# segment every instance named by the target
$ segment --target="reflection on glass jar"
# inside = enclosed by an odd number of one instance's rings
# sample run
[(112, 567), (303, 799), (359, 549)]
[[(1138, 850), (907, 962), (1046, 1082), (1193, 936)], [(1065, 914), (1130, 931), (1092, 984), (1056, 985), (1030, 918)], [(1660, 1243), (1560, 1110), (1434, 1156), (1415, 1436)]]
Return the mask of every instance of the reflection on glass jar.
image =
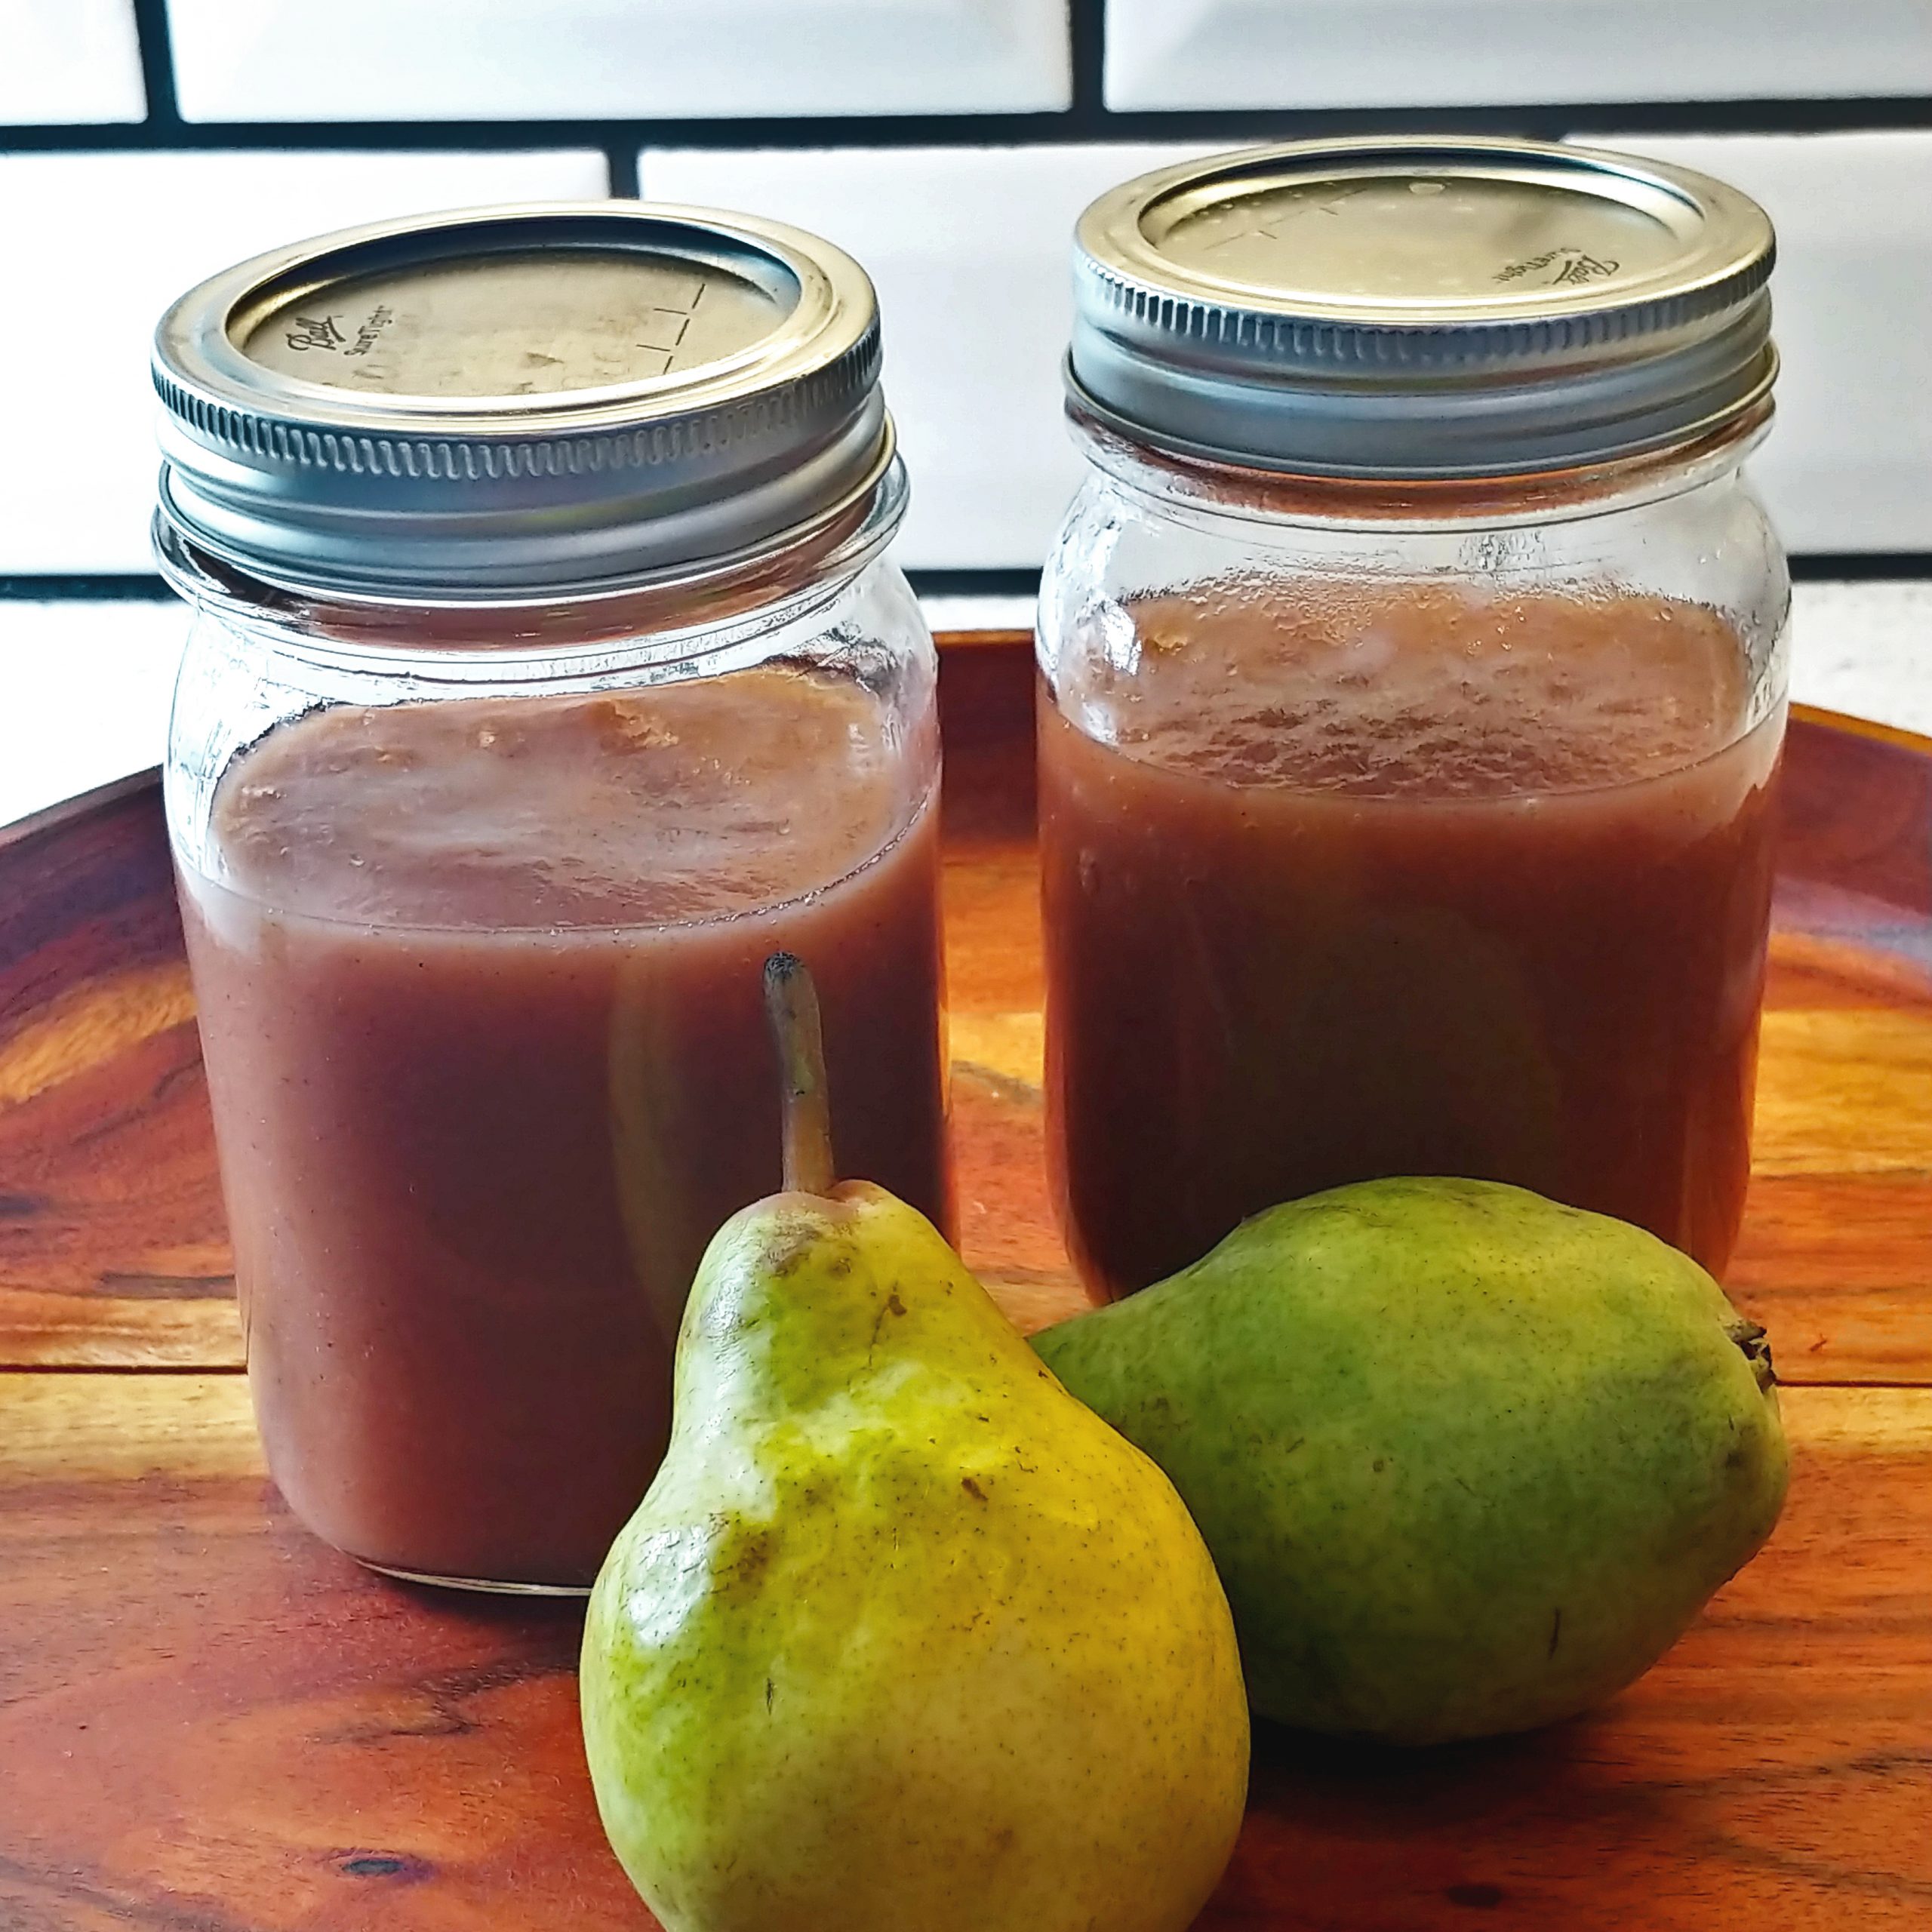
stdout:
[[(1379, 1174), (1444, 1173), (1507, 1180), (1641, 1223), (1721, 1269), (1742, 1214), (1771, 881), (1772, 789), (1783, 731), (1788, 583), (1777, 544), (1740, 467), (1769, 420), (1768, 225), (1744, 198), (1703, 178), (1531, 143), (1377, 142), (1306, 144), (1165, 171), (1104, 196), (1082, 220), (1071, 413), (1091, 469), (1050, 565), (1041, 600), (1041, 807), (1048, 971), (1048, 1103), (1057, 1189), (1075, 1259), (1097, 1288), (1128, 1293), (1195, 1260), (1244, 1217), (1281, 1200)], [(1602, 275), (1567, 275), (1557, 234), (1589, 236)]]
[[(177, 695), (167, 794), (248, 1336), (250, 1380), (273, 1476), (309, 1525), (365, 1562), (411, 1575), (491, 1588), (582, 1589), (649, 1481), (667, 1439), (672, 1352), (685, 1293), (706, 1241), (731, 1213), (778, 1186), (777, 1078), (760, 1000), (763, 960), (783, 947), (814, 968), (845, 1158), (946, 1224), (934, 653), (914, 600), (884, 552), (905, 492), (877, 389), (877, 328), (869, 285), (836, 250), (770, 225), (604, 208), (504, 211), (340, 236), (239, 269), (186, 297), (162, 326), (157, 371), (173, 412), (159, 539), (164, 566), (198, 611)], [(352, 344), (380, 306), (383, 355), (331, 373), (334, 397), (250, 357), (288, 282)], [(706, 275), (724, 277), (728, 337), (688, 361), (600, 336), (605, 299), (701, 300)], [(242, 414), (281, 408), (444, 455), (303, 474)], [(471, 395), (463, 380), (507, 386), (506, 358), (561, 391)]]

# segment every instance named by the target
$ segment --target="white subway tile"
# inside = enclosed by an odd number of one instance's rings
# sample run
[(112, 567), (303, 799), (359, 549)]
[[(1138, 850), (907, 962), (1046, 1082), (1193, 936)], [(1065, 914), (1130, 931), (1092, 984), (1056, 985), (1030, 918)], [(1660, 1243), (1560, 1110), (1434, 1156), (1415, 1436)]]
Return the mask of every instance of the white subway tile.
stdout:
[(1932, 312), (1932, 132), (1903, 132), (1789, 137), (1605, 137), (1591, 144), (1645, 153), (1710, 173), (1755, 195), (1767, 210), (1778, 232), (1779, 258), (1772, 285), (1774, 331), (1782, 355), (1776, 426), (1752, 468), (1789, 549), (1805, 552), (1932, 551), (1932, 377), (1925, 330)]
[(1087, 203), (1110, 184), (1201, 149), (1198, 146), (1094, 145), (1016, 149), (844, 149), (802, 152), (646, 151), (640, 162), (647, 196), (758, 211), (823, 234), (857, 257), (878, 285), (884, 331), (886, 390), (912, 478), (912, 505), (897, 553), (912, 568), (1038, 566), (1079, 478), (1079, 465), (1063, 429), (1060, 368), (1071, 323), (1069, 263), (1072, 225)]
[(598, 153), (309, 153), (281, 152), (0, 155), (0, 263), (34, 300), (0, 302), (0, 412), (8, 454), (0, 469), (0, 573), (124, 573), (152, 569), (146, 533), (156, 468), (147, 348), (154, 325), (167, 304), (195, 282), (232, 262), (289, 240), (382, 217), (503, 200), (602, 196), (608, 189), (606, 161)]
[(186, 629), (187, 612), (175, 601), (24, 602), (0, 600), (0, 826), (158, 762), (164, 755), (172, 688)]
[(1107, 0), (1106, 97), (1114, 109), (1321, 108), (1901, 95), (1932, 91), (1932, 22), (1921, 0)]
[(1029, 630), (1034, 627), (1038, 598), (1029, 594), (941, 592), (921, 596), (919, 602), (929, 626), (937, 635), (950, 632)]
[(147, 111), (131, 0), (0, 0), (0, 125), (20, 125), (140, 122)]
[(1792, 697), (1798, 700), (1932, 736), (1932, 580), (1801, 583), (1794, 587)]
[(1071, 99), (1066, 0), (334, 0), (320, 8), (306, 0), (169, 0), (178, 94), (186, 116), (205, 121), (748, 116), (1057, 110)]

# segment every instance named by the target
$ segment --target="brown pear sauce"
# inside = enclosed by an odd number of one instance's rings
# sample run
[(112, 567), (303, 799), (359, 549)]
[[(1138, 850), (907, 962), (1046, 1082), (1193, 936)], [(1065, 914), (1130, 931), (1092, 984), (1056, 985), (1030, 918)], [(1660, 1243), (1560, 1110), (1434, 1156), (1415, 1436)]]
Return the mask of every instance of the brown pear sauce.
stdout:
[(1278, 1201), (1378, 1175), (1444, 1174), (1509, 1181), (1639, 1223), (1721, 1271), (1742, 1215), (1772, 875), (1772, 789), (1783, 734), (1781, 702), (1753, 726), (1740, 639), (1715, 612), (1655, 597), (1509, 595), (1310, 583), (1262, 597), (1232, 583), (1132, 604), (1131, 629), (1040, 710), (1041, 813), (1048, 973), (1048, 1099), (1058, 1195), (1075, 1260), (1092, 1284), (1118, 1296), (1197, 1260), (1244, 1217)]
[(669, 1426), (671, 1355), (685, 1294), (708, 1238), (732, 1212), (779, 1185), (778, 1084), (760, 995), (763, 960), (785, 947), (812, 966), (821, 997), (841, 1161), (949, 1224), (943, 1114), (937, 802), (905, 797), (905, 758), (868, 696), (837, 678), (770, 668), (595, 697), (456, 700), (329, 711), (278, 728), (229, 769), (215, 802), (210, 838), (220, 878), (183, 865), (180, 881), (247, 1331), (251, 1386), (272, 1472), (298, 1515), (335, 1545), (378, 1567), (503, 1584), (584, 1586), (657, 1467)]

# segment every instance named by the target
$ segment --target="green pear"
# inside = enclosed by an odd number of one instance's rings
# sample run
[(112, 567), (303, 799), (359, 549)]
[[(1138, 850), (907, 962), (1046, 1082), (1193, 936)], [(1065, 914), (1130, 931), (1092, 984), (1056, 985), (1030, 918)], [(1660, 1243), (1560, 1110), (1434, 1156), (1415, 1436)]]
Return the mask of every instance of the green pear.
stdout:
[(1280, 1207), (1247, 1221), (1198, 1263), (1122, 1303), (1072, 1318), (1036, 1337), (1036, 1349), (1067, 1386), (1151, 1455), (1171, 1476), (1209, 1543), (1233, 1607), (1254, 1709), (1297, 1727), (1414, 1744), (1528, 1730), (1602, 1702), (1648, 1669), (1770, 1534), (1785, 1494), (1789, 1463), (1764, 1331), (1741, 1318), (1698, 1265), (1642, 1230), (1495, 1183), (1428, 1178), (1367, 1182)]
[[(672, 1439), (657, 1478), (605, 1564), (589, 1604), (580, 1675), (584, 1740), (599, 1810), (617, 1857), (668, 1932), (1179, 1932), (1198, 1914), (1225, 1867), (1241, 1820), (1247, 1765), (1247, 1714), (1231, 1616), (1204, 1546), (1174, 1488), (1152, 1462), (1064, 1392), (930, 1223), (882, 1189), (860, 1182), (832, 1186), (811, 1056), (794, 1054), (786, 1192), (739, 1213), (713, 1239), (698, 1273), (679, 1333)], [(798, 999), (801, 976), (775, 961), (777, 998)]]

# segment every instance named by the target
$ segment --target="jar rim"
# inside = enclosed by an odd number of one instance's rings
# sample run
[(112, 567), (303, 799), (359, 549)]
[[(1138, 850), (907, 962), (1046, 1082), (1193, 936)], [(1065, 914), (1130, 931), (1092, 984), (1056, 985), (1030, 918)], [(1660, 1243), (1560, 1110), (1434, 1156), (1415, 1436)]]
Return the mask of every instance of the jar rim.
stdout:
[(1775, 407), (1767, 392), (1746, 411), (1725, 412), (1695, 435), (1657, 448), (1600, 461), (1526, 472), (1508, 470), (1457, 476), (1365, 477), (1283, 471), (1171, 448), (1070, 398), (1065, 413), (1075, 441), (1088, 460), (1116, 484), (1164, 505), (1257, 524), (1371, 531), (1382, 530), (1478, 531), (1587, 520), (1693, 491), (1717, 475), (1740, 468), (1768, 434)]
[[(860, 500), (731, 557), (611, 586), (481, 599), (458, 595), (375, 596), (278, 583), (207, 551), (161, 510), (155, 516), (154, 549), (162, 577), (187, 603), (249, 629), (272, 631), (277, 647), (301, 657), (445, 665), (464, 660), (501, 668), (521, 655), (567, 669), (570, 660), (601, 657), (617, 643), (657, 663), (675, 663), (716, 649), (720, 629), (748, 623), (792, 622), (840, 594), (882, 555), (903, 519), (910, 494), (904, 466), (895, 456)], [(429, 613), (454, 613), (468, 622), (469, 635), (426, 642), (419, 626)]]

